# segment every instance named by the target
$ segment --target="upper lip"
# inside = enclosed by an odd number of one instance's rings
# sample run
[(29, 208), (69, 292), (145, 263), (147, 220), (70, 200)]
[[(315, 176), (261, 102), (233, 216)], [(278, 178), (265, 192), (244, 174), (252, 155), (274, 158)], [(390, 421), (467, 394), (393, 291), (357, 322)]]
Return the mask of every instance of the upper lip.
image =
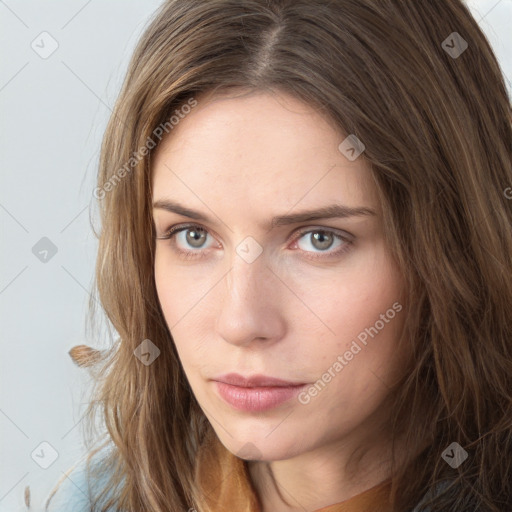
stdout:
[(254, 375), (247, 377), (234, 373), (224, 374), (213, 379), (212, 380), (240, 387), (284, 387), (304, 385), (304, 382), (293, 382), (263, 375)]

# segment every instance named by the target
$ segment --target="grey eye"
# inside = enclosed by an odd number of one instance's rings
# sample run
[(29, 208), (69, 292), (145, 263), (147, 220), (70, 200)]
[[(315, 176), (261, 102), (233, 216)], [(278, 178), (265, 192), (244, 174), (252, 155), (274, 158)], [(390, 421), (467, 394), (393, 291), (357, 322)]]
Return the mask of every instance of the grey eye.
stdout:
[(186, 242), (192, 247), (197, 248), (201, 248), (207, 236), (206, 231), (200, 228), (188, 228), (183, 231), (186, 233)]
[(338, 245), (343, 245), (343, 242), (340, 236), (328, 230), (322, 230), (319, 229), (306, 232), (298, 239), (298, 244), (301, 250), (304, 250), (308, 252), (316, 252), (314, 251), (324, 252), (332, 247), (336, 239), (340, 242)]
[(313, 247), (314, 247), (320, 250), (324, 250), (329, 249), (332, 245), (334, 241), (334, 237), (330, 234), (324, 231), (318, 231), (310, 233)]

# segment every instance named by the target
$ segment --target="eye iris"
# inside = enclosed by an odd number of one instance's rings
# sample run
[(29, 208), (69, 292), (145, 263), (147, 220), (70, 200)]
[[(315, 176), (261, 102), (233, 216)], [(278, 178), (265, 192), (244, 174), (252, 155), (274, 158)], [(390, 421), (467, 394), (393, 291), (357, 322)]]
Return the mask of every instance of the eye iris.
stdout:
[[(199, 249), (204, 242), (205, 234), (204, 230), (195, 228), (194, 229), (190, 228), (191, 229), (187, 229), (186, 233), (187, 243), (190, 243), (191, 246)], [(188, 235), (193, 234), (190, 236)]]
[[(333, 236), (327, 234), (323, 231), (318, 231), (313, 233), (312, 232), (313, 242), (313, 246), (318, 249), (324, 250), (330, 248), (333, 243)], [(318, 241), (319, 245), (316, 245)]]

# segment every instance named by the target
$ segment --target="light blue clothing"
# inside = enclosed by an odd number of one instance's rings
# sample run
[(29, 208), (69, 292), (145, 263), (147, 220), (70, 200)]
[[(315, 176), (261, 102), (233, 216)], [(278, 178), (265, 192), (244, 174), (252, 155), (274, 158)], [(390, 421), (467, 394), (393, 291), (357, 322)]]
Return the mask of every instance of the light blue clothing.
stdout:
[(63, 512), (67, 511), (80, 512), (90, 512), (90, 503), (88, 495), (88, 486), (85, 473), (85, 468), (77, 467), (60, 485), (56, 493), (52, 498), (48, 506), (44, 511), (53, 512)]
[[(43, 509), (44, 512), (91, 512), (91, 492), (95, 496), (99, 494), (103, 487), (108, 482), (100, 480), (89, 481), (87, 477), (87, 470), (86, 457), (77, 463), (67, 475), (60, 484), (56, 492), (51, 499), (48, 507)], [(101, 454), (107, 453), (103, 450), (93, 457), (93, 464), (97, 464)], [(55, 489), (57, 484), (53, 486), (51, 492)], [(115, 512), (114, 510), (110, 509), (111, 512)], [(46, 505), (46, 501), (43, 505)]]

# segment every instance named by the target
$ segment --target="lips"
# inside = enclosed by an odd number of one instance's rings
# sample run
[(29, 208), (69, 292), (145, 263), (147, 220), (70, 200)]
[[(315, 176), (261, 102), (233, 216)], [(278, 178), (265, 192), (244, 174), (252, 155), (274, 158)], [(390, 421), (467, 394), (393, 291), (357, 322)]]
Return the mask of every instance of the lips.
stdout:
[(256, 375), (249, 377), (245, 377), (235, 373), (229, 373), (231, 374), (222, 375), (216, 378), (212, 379), (213, 380), (240, 387), (286, 387), (304, 385), (304, 382), (293, 382), (262, 375)]
[(274, 408), (281, 404), (290, 400), (299, 394), (301, 390), (307, 384), (288, 381), (284, 380), (262, 375), (256, 375), (249, 377), (245, 377), (238, 374), (232, 374), (223, 375), (213, 379), (217, 392), (223, 400), (235, 409), (248, 412), (254, 412), (263, 411)]

